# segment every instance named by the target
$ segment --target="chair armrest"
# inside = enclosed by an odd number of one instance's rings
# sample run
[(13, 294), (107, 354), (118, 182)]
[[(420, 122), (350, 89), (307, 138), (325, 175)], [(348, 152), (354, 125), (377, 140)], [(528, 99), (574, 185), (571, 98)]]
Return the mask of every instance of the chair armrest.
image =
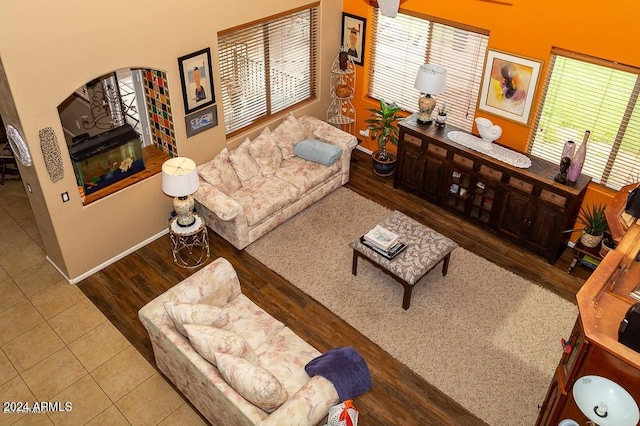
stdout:
[(310, 133), (316, 138), (324, 142), (339, 146), (345, 151), (350, 153), (351, 150), (357, 146), (357, 141), (356, 137), (327, 123), (312, 116), (303, 116), (297, 119), (305, 128)]
[(314, 426), (320, 423), (322, 419), (327, 416), (330, 408), (338, 403), (338, 395), (333, 385), (326, 378), (319, 376), (314, 376), (287, 401), (258, 425), (263, 426)]
[(200, 204), (212, 212), (222, 220), (225, 221), (231, 221), (243, 211), (242, 206), (236, 201), (214, 186), (205, 181), (200, 180), (199, 189), (192, 195)]

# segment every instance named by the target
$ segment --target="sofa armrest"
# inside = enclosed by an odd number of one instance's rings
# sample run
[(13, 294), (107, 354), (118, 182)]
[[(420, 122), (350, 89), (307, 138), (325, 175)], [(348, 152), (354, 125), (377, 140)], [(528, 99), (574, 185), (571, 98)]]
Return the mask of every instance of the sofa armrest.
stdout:
[(314, 376), (287, 401), (258, 425), (263, 426), (314, 426), (320, 423), (328, 414), (330, 408), (338, 403), (338, 395), (333, 385), (326, 379), (320, 376)]
[(235, 270), (229, 261), (223, 258), (218, 258), (195, 273), (146, 304), (138, 313), (139, 318), (148, 331), (152, 327), (159, 328), (163, 323), (172, 324), (162, 304), (169, 301), (178, 301), (190, 303), (205, 303), (222, 307), (241, 293), (240, 283)]
[(205, 181), (201, 180), (197, 191), (192, 195), (199, 203), (212, 212), (222, 220), (227, 221), (233, 220), (237, 216), (243, 211), (242, 206), (236, 201), (214, 186)]
[(339, 146), (345, 151), (349, 153), (357, 146), (357, 141), (356, 137), (325, 122), (317, 118), (310, 116), (303, 116), (297, 119), (305, 128), (306, 130), (316, 138), (324, 142)]

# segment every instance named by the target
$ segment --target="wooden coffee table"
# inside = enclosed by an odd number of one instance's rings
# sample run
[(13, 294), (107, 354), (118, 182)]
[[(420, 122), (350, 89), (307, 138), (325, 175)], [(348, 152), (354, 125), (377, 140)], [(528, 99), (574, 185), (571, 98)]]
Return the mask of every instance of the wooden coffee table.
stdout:
[(381, 221), (379, 225), (397, 234), (402, 242), (407, 243), (407, 248), (393, 259), (388, 259), (360, 242), (359, 238), (349, 243), (353, 250), (352, 274), (357, 276), (357, 264), (359, 256), (366, 259), (402, 284), (404, 288), (404, 293), (402, 306), (405, 310), (409, 309), (413, 286), (441, 262), (443, 277), (447, 274), (451, 251), (458, 246), (455, 242), (399, 212), (395, 210), (392, 215)]

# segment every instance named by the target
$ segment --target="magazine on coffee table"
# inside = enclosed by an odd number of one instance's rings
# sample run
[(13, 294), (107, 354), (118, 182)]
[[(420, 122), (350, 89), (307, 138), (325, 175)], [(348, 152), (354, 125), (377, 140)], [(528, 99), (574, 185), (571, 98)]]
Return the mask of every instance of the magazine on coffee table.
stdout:
[(392, 247), (388, 250), (385, 250), (371, 243), (364, 237), (364, 236), (360, 237), (360, 242), (364, 245), (370, 248), (387, 259), (391, 260), (403, 251), (408, 246), (404, 243), (398, 242)]
[(368, 243), (384, 250), (389, 250), (395, 246), (398, 241), (398, 235), (386, 229), (379, 225), (376, 225), (373, 229), (366, 233), (363, 237)]

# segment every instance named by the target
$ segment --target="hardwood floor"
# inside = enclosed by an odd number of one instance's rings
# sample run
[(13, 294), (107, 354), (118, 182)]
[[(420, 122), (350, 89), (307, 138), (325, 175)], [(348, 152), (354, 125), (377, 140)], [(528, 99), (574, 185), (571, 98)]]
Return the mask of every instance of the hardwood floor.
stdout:
[[(360, 412), (361, 423), (368, 425), (478, 425), (485, 424), (448, 397), (415, 374), (345, 322), (243, 251), (239, 251), (210, 230), (211, 258), (226, 257), (238, 271), (244, 294), (320, 351), (347, 345), (355, 347), (367, 361), (372, 375), (373, 389), (355, 400), (354, 404)], [(578, 267), (572, 277), (566, 273), (571, 257), (571, 250), (566, 250), (556, 265), (550, 265), (541, 257), (501, 238), (406, 192), (392, 189), (392, 178), (379, 178), (372, 173), (370, 156), (355, 150), (350, 181), (347, 187), (387, 207), (399, 210), (456, 241), (459, 245), (543, 286), (569, 300), (575, 301), (575, 294), (588, 276), (588, 270)], [(194, 272), (177, 267), (171, 259), (169, 236), (164, 236), (80, 282), (78, 286), (144, 356), (154, 365), (153, 354), (147, 333), (137, 318), (137, 311), (149, 301)]]

